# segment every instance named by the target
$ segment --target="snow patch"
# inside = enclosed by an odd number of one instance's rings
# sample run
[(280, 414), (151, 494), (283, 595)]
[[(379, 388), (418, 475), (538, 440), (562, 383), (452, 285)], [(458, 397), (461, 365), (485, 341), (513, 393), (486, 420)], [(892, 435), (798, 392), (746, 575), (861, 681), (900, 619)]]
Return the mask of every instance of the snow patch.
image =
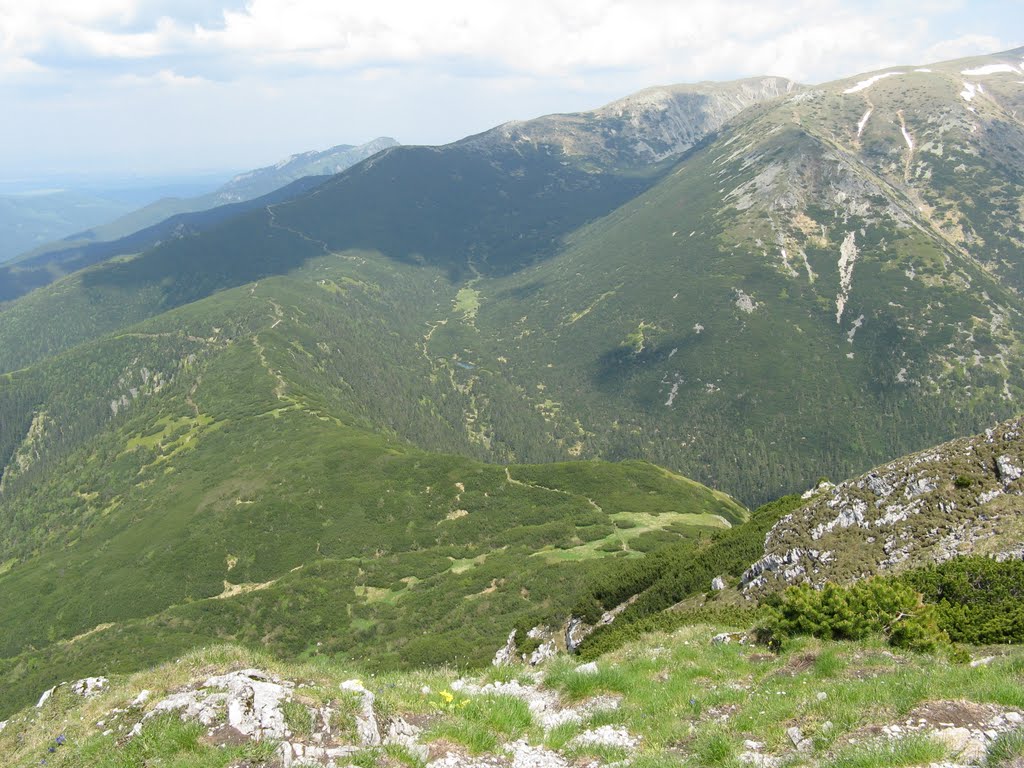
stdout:
[(980, 89), (977, 85), (966, 82), (964, 84), (964, 90), (960, 91), (960, 96), (969, 103)]
[(802, 257), (804, 266), (807, 273), (808, 280), (810, 284), (815, 283), (816, 275), (812, 269), (808, 259), (806, 253), (801, 250), (800, 253)]
[(852, 281), (853, 268), (857, 258), (858, 252), (855, 241), (855, 232), (851, 231), (846, 236), (840, 248), (840, 257), (838, 263), (840, 282), (840, 288), (836, 298), (836, 317), (837, 325), (841, 323), (842, 315), (849, 297)]
[(914, 149), (914, 144), (912, 136), (908, 132), (904, 121), (901, 120), (901, 132), (910, 152), (912, 153)]
[(883, 79), (891, 76), (905, 74), (902, 72), (888, 72), (879, 75), (875, 75), (865, 80), (859, 82), (850, 88), (843, 91), (844, 94), (849, 94), (858, 92), (866, 89), (875, 83)]
[(873, 109), (869, 107), (865, 112), (857, 124), (857, 137), (859, 138), (861, 135), (863, 130), (867, 123), (869, 118), (872, 113)]
[(1009, 64), (1002, 63), (1000, 64), (992, 64), (970, 69), (962, 70), (959, 74), (971, 76), (979, 76), (1002, 73), (1008, 73), (1017, 74), (1021, 71)]
[(913, 72), (923, 73), (932, 73), (930, 72), (934, 71), (928, 68), (917, 68), (913, 70), (915, 71)]
[(848, 343), (853, 344), (855, 335), (858, 329), (863, 325), (864, 320), (864, 316), (862, 313), (858, 318), (854, 320), (851, 328), (847, 335), (847, 339)]

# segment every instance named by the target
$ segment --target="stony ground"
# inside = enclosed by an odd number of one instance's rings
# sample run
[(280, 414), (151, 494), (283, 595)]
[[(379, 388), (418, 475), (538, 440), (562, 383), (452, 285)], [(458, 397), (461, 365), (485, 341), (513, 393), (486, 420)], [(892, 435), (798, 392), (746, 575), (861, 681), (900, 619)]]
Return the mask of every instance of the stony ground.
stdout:
[(213, 649), (143, 674), (122, 678), (89, 678), (44, 692), (36, 706), (11, 718), (0, 731), (4, 764), (115, 768), (160, 766), (242, 768), (413, 766), (420, 768), (576, 768), (618, 765), (758, 766), (768, 768), (788, 766), (1020, 766), (1024, 758), (1024, 652), (1009, 648), (976, 649), (973, 664), (955, 664), (936, 657), (894, 653), (882, 644), (801, 642), (777, 655), (739, 641), (744, 636), (709, 627), (686, 627), (670, 635), (657, 635), (584, 666), (563, 655), (536, 667), (516, 665), (464, 673), (448, 669), (361, 677), (327, 662), (288, 667), (234, 648)]

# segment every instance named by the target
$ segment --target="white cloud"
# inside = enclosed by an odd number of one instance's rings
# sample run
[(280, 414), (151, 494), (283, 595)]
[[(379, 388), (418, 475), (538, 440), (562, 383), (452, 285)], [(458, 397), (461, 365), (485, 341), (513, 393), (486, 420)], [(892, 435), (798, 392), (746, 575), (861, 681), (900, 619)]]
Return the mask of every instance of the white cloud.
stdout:
[(133, 74), (122, 75), (114, 79), (115, 84), (130, 87), (143, 87), (148, 88), (156, 86), (164, 86), (176, 88), (181, 87), (187, 87), (208, 86), (212, 84), (210, 80), (202, 77), (180, 75), (170, 69), (162, 69), (152, 74), (144, 76)]
[(961, 58), (977, 55), (981, 52), (995, 52), (1007, 46), (996, 36), (984, 34), (967, 34), (948, 40), (944, 40), (929, 46), (925, 52), (925, 61), (937, 61)]
[[(358, 3), (353, 0), (0, 0), (0, 86), (6, 109), (20, 121), (0, 128), (0, 163), (32, 156), (79, 158), (104, 141), (116, 160), (138, 141), (161, 147), (159, 160), (170, 159), (166, 146), (177, 142), (183, 158), (206, 154), (220, 162), (251, 164), (230, 152), (253, 154), (252, 165), (265, 164), (281, 153), (392, 134), (403, 140), (429, 142), (453, 139), (507, 119), (590, 108), (649, 85), (769, 74), (814, 83), (895, 65), (914, 65), (1002, 49), (1020, 41), (1003, 41), (1019, 0), (997, 0), (973, 7), (964, 0), (919, 0), (914, 5), (888, 0), (477, 0), (375, 0)], [(94, 113), (126, 129), (116, 140), (90, 116)], [(317, 120), (295, 119), (294, 115), (317, 115)], [(139, 142), (137, 157), (150, 156)]]
[(928, 11), (883, 3), (865, 5), (837, 0), (741, 0), (683, 3), (673, 0), (447, 0), (425, 4), (422, 0), (381, 0), (358, 4), (328, 0), (250, 0), (240, 8), (211, 12), (209, 5), (200, 18), (193, 2), (176, 8), (170, 0), (0, 0), (0, 55), (11, 59), (108, 60), (165, 57), (196, 58), (238, 71), (251, 67), (338, 70), (417, 64), (437, 65), (453, 71), (486, 68), (501, 76), (572, 77), (591, 71), (629, 70), (681, 80), (771, 73), (811, 82), (854, 73), (863, 65), (878, 66), (918, 58), (926, 51), (935, 58), (1001, 47), (998, 38), (990, 34), (967, 34), (948, 40), (929, 39)]

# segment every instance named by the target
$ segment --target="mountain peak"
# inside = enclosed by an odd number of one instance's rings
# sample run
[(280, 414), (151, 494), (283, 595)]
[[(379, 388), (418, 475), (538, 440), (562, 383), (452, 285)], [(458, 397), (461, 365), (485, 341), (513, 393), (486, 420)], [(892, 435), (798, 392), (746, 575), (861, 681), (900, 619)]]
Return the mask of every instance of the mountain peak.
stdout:
[(684, 153), (746, 108), (790, 93), (799, 87), (795, 82), (780, 77), (759, 77), (721, 83), (682, 84), (650, 87), (592, 110), (576, 113), (554, 114), (527, 121), (512, 121), (463, 141), (479, 147), (494, 147), (508, 142), (548, 146), (565, 156), (595, 168), (622, 168), (647, 166)]

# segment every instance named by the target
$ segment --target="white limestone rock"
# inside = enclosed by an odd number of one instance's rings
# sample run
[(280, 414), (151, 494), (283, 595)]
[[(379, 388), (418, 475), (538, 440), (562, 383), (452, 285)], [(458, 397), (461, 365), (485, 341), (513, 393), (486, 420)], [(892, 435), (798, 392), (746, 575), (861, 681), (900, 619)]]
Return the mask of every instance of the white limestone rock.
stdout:
[(373, 706), (375, 699), (374, 694), (363, 686), (359, 680), (348, 680), (340, 684), (341, 690), (353, 692), (361, 696), (361, 710), (355, 717), (358, 737), (360, 742), (364, 747), (381, 745), (381, 734)]
[(515, 639), (517, 632), (514, 628), (509, 634), (505, 645), (495, 653), (492, 663), (493, 666), (502, 666), (509, 665), (516, 661), (516, 646)]
[(89, 697), (95, 695), (103, 690), (109, 683), (108, 679), (104, 677), (88, 677), (74, 682), (72, 688), (73, 692), (82, 697)]
[(604, 725), (594, 729), (589, 729), (580, 733), (568, 743), (572, 746), (599, 746), (621, 748), (631, 751), (636, 749), (640, 742), (640, 737), (631, 735), (628, 730), (621, 726)]

